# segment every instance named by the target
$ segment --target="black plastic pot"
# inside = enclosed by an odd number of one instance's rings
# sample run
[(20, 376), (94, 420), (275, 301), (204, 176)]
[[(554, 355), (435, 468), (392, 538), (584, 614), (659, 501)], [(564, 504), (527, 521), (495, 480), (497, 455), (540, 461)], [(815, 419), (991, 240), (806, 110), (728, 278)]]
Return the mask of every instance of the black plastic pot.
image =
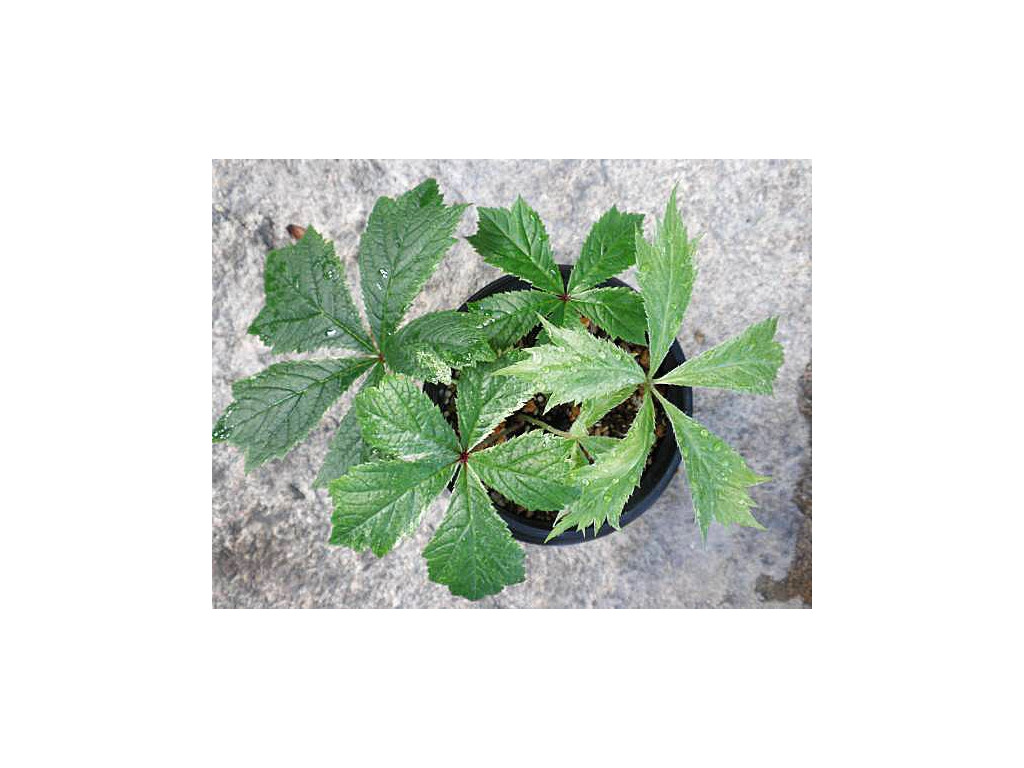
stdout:
[[(642, 476), (640, 484), (626, 504), (620, 519), (620, 526), (625, 526), (645, 512), (664, 491), (679, 466), (681, 459), (673, 433), (670, 429), (654, 448), (653, 460)], [(616, 530), (606, 523), (601, 527), (596, 536), (591, 532), (586, 535), (574, 529), (565, 532), (548, 542), (544, 541), (552, 530), (538, 525), (524, 517), (498, 510), (516, 539), (529, 543), (555, 545), (579, 543), (609, 534)], [(466, 311), (469, 303), (497, 293), (532, 289), (530, 284), (518, 278), (506, 275), (492, 282), (469, 297), (459, 310)], [(692, 388), (672, 386), (663, 390), (668, 400), (689, 416), (693, 415)], [(678, 342), (673, 342), (665, 359), (656, 373), (661, 376), (685, 362), (685, 357)], [(441, 386), (427, 383), (423, 390), (436, 404), (441, 402)], [(613, 277), (600, 287), (631, 287)], [(568, 279), (572, 266), (559, 265), (564, 280)]]

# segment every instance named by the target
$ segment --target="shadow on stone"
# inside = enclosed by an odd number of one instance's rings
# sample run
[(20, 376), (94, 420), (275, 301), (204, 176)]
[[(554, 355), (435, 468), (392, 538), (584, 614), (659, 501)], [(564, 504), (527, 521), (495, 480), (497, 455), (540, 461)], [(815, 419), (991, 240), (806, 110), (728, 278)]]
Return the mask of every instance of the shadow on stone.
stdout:
[[(761, 575), (756, 581), (756, 590), (766, 600), (786, 601), (799, 596), (807, 606), (812, 606), (812, 479), (811, 454), (809, 450), (794, 495), (794, 501), (803, 516), (797, 538), (795, 553), (787, 573), (783, 579), (777, 580), (767, 575)], [(812, 367), (809, 361), (800, 380), (799, 410), (811, 425), (812, 412)]]

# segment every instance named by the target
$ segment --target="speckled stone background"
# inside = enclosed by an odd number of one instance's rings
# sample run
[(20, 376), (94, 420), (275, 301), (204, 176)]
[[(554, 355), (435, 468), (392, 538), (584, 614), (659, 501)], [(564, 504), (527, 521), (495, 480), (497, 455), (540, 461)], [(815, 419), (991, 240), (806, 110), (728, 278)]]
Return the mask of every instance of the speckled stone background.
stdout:
[[(521, 193), (545, 221), (557, 261), (574, 262), (590, 225), (609, 207), (660, 216), (673, 183), (679, 183), (679, 204), (690, 231), (705, 233), (698, 254), (699, 276), (679, 340), (688, 357), (726, 339), (769, 314), (780, 315), (779, 335), (787, 356), (772, 399), (704, 389), (695, 391), (695, 417), (736, 447), (756, 472), (773, 475), (773, 482), (752, 489), (766, 531), (712, 526), (706, 550), (701, 546), (682, 469), (651, 510), (618, 533), (582, 545), (550, 547), (527, 545), (527, 581), (473, 604), (430, 582), (421, 552), (443, 515), (447, 492), (426, 512), (420, 531), (382, 559), (326, 545), (330, 510), (327, 492), (311, 488), (334, 427), (351, 402), (350, 394), (334, 407), (309, 439), (286, 457), (245, 475), (241, 453), (227, 444), (213, 445), (213, 605), (217, 607), (807, 607), (810, 603), (811, 163), (804, 161), (218, 161), (213, 163), (213, 380), (211, 424), (230, 401), (230, 382), (254, 373), (279, 359), (245, 330), (263, 303), (262, 276), (265, 252), (289, 243), (287, 224), (312, 224), (334, 243), (355, 287), (357, 242), (376, 197), (401, 193), (429, 176), (437, 178), (447, 201), (506, 207)], [(499, 275), (460, 238), (414, 304), (409, 317), (458, 305), (473, 291)], [(475, 231), (476, 213), (471, 207), (456, 232), (461, 238)]]

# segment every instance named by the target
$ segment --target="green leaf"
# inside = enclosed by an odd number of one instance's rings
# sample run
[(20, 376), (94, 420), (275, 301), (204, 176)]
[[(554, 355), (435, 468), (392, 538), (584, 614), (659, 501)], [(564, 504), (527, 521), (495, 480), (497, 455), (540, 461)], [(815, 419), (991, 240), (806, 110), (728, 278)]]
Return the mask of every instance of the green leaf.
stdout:
[(330, 543), (362, 551), (368, 548), (379, 558), (391, 550), (399, 538), (414, 531), (425, 509), (447, 485), (455, 470), (455, 463), (435, 460), (411, 461), (391, 460), (361, 464), (351, 468), (345, 475), (332, 481), (329, 488), (334, 505)]
[[(313, 487), (327, 487), (330, 481), (345, 474), (350, 467), (369, 459), (373, 449), (363, 443), (355, 407), (350, 407), (342, 419), (333, 437), (323, 464)], [(372, 369), (360, 388), (360, 392), (376, 386), (384, 376), (384, 367), (378, 363)]]
[[(569, 310), (569, 302), (562, 301), (558, 300), (557, 306), (545, 317), (549, 324), (562, 328), (569, 327), (572, 320), (572, 327), (578, 327), (576, 323), (580, 320), (580, 316), (577, 312)], [(541, 328), (537, 336), (535, 346), (540, 346), (551, 343), (551, 339), (546, 326)]]
[(475, 600), (498, 593), (506, 586), (521, 582), (525, 579), (524, 554), (521, 546), (514, 541), (505, 523), (494, 510), (488, 494), (471, 468), (465, 467), (458, 475), (446, 516), (423, 552), (427, 561), (429, 578), (436, 583), (447, 585), (452, 594)]
[(631, 356), (611, 342), (596, 337), (582, 329), (556, 327), (546, 321), (542, 321), (552, 340), (551, 344), (528, 349), (529, 358), (499, 371), (499, 375), (513, 375), (529, 382), (536, 391), (549, 393), (548, 408), (567, 402), (581, 402), (591, 398), (608, 395), (631, 386), (635, 387), (645, 381), (645, 374)]
[(452, 235), (467, 205), (445, 206), (434, 179), (430, 179), (394, 200), (385, 196), (378, 199), (369, 217), (366, 230), (361, 238), (359, 252), (360, 275), (364, 302), (372, 331), (379, 343), (395, 330), (413, 300), (455, 240)]
[(374, 364), (374, 358), (345, 358), (328, 360), (276, 363), (255, 376), (235, 382), (232, 388), (234, 399), (213, 428), (214, 442), (229, 441), (244, 450), (246, 471), (285, 454), (308, 434), (327, 410), (361, 374)]
[(569, 454), (574, 442), (538, 430), (534, 430), (479, 452), (470, 454), (469, 463), (484, 483), (506, 497), (530, 510), (559, 510), (577, 496), (578, 492), (569, 481)]
[(299, 243), (269, 253), (266, 259), (264, 279), (266, 302), (248, 330), (278, 353), (310, 351), (325, 347), (343, 347), (374, 352), (374, 347), (363, 327), (346, 281), (344, 268), (335, 254), (333, 244), (324, 240), (313, 227), (308, 227)]
[(720, 388), (755, 394), (771, 395), (778, 370), (783, 362), (783, 348), (774, 338), (777, 324), (777, 317), (771, 317), (760, 323), (751, 326), (740, 335), (700, 354), (658, 379), (658, 383)]
[(522, 290), (505, 292), (491, 295), (469, 305), (471, 312), (480, 318), (482, 329), (494, 350), (501, 351), (509, 348), (526, 335), (538, 324), (537, 315), (549, 315), (561, 302), (550, 294), (536, 290)]
[(635, 260), (635, 231), (643, 225), (643, 214), (621, 213), (613, 206), (593, 226), (584, 243), (580, 257), (569, 276), (568, 293), (573, 294), (595, 286), (618, 274), (633, 264)]
[[(586, 400), (581, 404), (580, 411), (570, 427), (569, 432), (578, 444), (584, 448), (591, 459), (596, 459), (620, 442), (618, 439), (604, 436), (589, 436), (588, 431), (610, 411), (631, 396), (637, 388), (630, 386), (624, 389), (607, 395)], [(577, 468), (589, 463), (585, 454), (577, 448), (572, 455), (572, 462)]]
[(510, 363), (524, 357), (523, 353), (515, 351), (491, 363), (482, 363), (461, 371), (456, 390), (456, 407), (462, 448), (468, 450), (488, 436), (501, 421), (524, 404), (535, 393), (529, 384), (518, 379), (494, 374)]
[(628, 398), (636, 390), (636, 386), (630, 385), (625, 388), (608, 394), (588, 399), (582, 402), (580, 411), (570, 428), (570, 432), (575, 435), (585, 434), (595, 424), (610, 411)]
[(614, 338), (621, 338), (633, 343), (642, 345), (646, 344), (646, 318), (643, 300), (640, 294), (628, 288), (610, 287), (586, 291), (573, 297), (570, 303), (578, 312), (589, 319)]
[(655, 440), (653, 402), (647, 394), (638, 413), (626, 436), (601, 453), (595, 463), (575, 470), (573, 476), (581, 491), (580, 497), (569, 506), (556, 521), (548, 541), (573, 527), (581, 531), (592, 526), (595, 536), (605, 522), (618, 529), (623, 508), (642, 478), (647, 456)]
[(544, 226), (538, 214), (519, 197), (510, 209), (492, 208), (478, 208), (479, 218), (478, 231), (467, 239), (486, 262), (522, 278), (541, 290), (560, 295), (564, 290), (561, 274), (553, 258)]
[(615, 447), (621, 440), (605, 436), (581, 436), (573, 440), (573, 447), (570, 453), (570, 462), (574, 469), (578, 469), (589, 464), (592, 460), (596, 461)]
[[(443, 197), (439, 190), (436, 180), (432, 178), (428, 178), (423, 182), (405, 194), (418, 205), (422, 207), (433, 205), (438, 206), (443, 205)], [(467, 204), (462, 207), (468, 207)]]
[(735, 524), (762, 529), (762, 525), (751, 515), (750, 509), (755, 505), (746, 488), (768, 481), (772, 478), (758, 475), (750, 470), (740, 455), (725, 442), (679, 410), (659, 393), (657, 395), (672, 425), (682, 456), (690, 486), (696, 521), (700, 528), (702, 539), (706, 542), (707, 532), (712, 519), (724, 524)]
[(451, 368), (460, 369), (480, 361), (494, 361), (495, 356), (481, 327), (481, 321), (467, 312), (442, 311), (427, 314), (410, 322), (387, 341), (385, 348), (385, 355), (390, 366), (395, 370), (426, 381), (451, 383)]
[(636, 236), (637, 277), (645, 305), (650, 344), (650, 370), (656, 372), (679, 331), (690, 297), (696, 274), (693, 258), (698, 239), (689, 240), (676, 206), (676, 192), (673, 188), (663, 221), (658, 223), (653, 243), (648, 244), (638, 229)]
[(424, 457), (455, 461), (460, 453), (460, 445), (455, 433), (446, 421), (440, 410), (412, 380), (402, 375), (388, 374), (377, 387), (363, 391), (356, 397), (355, 404), (364, 442), (397, 457), (409, 459)]
[(608, 453), (618, 445), (622, 440), (606, 436), (595, 435), (582, 437), (578, 439), (579, 444), (584, 448), (591, 458), (596, 460)]

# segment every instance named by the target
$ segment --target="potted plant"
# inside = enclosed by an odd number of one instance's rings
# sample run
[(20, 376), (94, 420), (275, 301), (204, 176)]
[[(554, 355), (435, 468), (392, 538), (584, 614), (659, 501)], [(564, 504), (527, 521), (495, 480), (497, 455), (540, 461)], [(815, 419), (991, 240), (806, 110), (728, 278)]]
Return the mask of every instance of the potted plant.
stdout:
[[(772, 318), (687, 362), (674, 341), (693, 285), (695, 240), (688, 239), (672, 197), (652, 243), (643, 240), (640, 215), (609, 211), (592, 229), (575, 268), (556, 265), (540, 218), (520, 199), (509, 209), (481, 209), (480, 228), (469, 240), (485, 259), (532, 285), (506, 283), (475, 295), (463, 311), (436, 312), (398, 327), (409, 304), (449, 247), (463, 206), (445, 206), (433, 180), (396, 199), (378, 199), (360, 244), (359, 265), (370, 330), (361, 327), (332, 247), (309, 228), (296, 246), (269, 254), (266, 273), (267, 304), (250, 329), (278, 351), (309, 351), (323, 346), (355, 348), (355, 357), (278, 364), (234, 386), (235, 399), (214, 428), (214, 439), (234, 442), (246, 451), (246, 469), (283, 454), (305, 436), (331, 404), (360, 374), (370, 373), (336, 434), (317, 483), (327, 482), (334, 505), (330, 542), (383, 555), (417, 526), (424, 510), (447, 486), (453, 488), (446, 515), (425, 550), (430, 578), (465, 598), (478, 599), (524, 579), (523, 552), (509, 531), (529, 541), (580, 541), (589, 526), (598, 536), (630, 520), (627, 503), (649, 475), (649, 490), (634, 506), (637, 515), (661, 492), (680, 460), (670, 439), (681, 445), (702, 536), (712, 521), (757, 526), (746, 487), (769, 479), (753, 473), (732, 449), (693, 420), (690, 386), (712, 386), (768, 394), (783, 357)], [(612, 278), (635, 261), (641, 288), (639, 295)], [(668, 460), (649, 459), (658, 440)], [(535, 518), (516, 529), (515, 515)], [(430, 398), (415, 383), (425, 381)], [(605, 427), (615, 421), (620, 435)]]
[[(575, 265), (555, 264), (542, 220), (521, 197), (508, 209), (480, 208), (478, 231), (467, 239), (486, 261), (512, 273), (487, 284), (459, 308), (480, 316), (482, 327), (497, 354), (515, 347), (531, 347), (548, 340), (547, 330), (540, 326), (539, 315), (560, 326), (580, 324), (598, 336), (608, 337), (646, 368), (648, 361), (645, 309), (640, 295), (615, 276), (635, 263), (636, 231), (644, 219), (642, 214), (622, 213), (614, 206), (591, 227)], [(680, 464), (680, 456), (665, 414), (657, 411), (656, 441), (646, 460), (647, 466), (615, 525), (599, 525), (590, 536), (578, 528), (551, 533), (559, 511), (529, 510), (492, 490), (492, 501), (517, 540), (551, 545), (575, 543), (605, 535), (637, 518), (657, 500)], [(501, 436), (510, 437), (538, 428), (559, 433), (574, 427), (573, 437), (583, 429), (593, 452), (609, 438), (624, 438), (642, 402), (639, 397), (625, 397), (605, 414), (580, 414), (580, 405), (568, 403), (545, 408), (546, 395), (539, 392), (501, 424)], [(437, 385), (427, 383), (423, 389), (443, 408), (449, 421), (454, 424), (455, 384)], [(665, 393), (671, 402), (688, 415), (693, 415), (692, 388), (679, 386)], [(686, 361), (679, 343), (674, 341), (657, 374), (661, 375)], [(574, 452), (576, 459), (587, 454), (585, 445)]]
[[(547, 541), (573, 528), (582, 533), (590, 526), (596, 534), (606, 526), (621, 527), (623, 509), (642, 480), (658, 431), (656, 412), (665, 414), (681, 452), (691, 490), (695, 517), (704, 541), (711, 521), (762, 528), (749, 510), (755, 505), (746, 488), (771, 479), (754, 473), (731, 447), (693, 419), (671, 396), (676, 387), (714, 387), (755, 394), (772, 394), (774, 382), (784, 357), (781, 345), (774, 340), (778, 318), (771, 317), (746, 329), (742, 334), (678, 365), (664, 365), (681, 325), (696, 275), (694, 256), (699, 239), (690, 239), (680, 216), (673, 190), (652, 242), (646, 241), (638, 227), (634, 233), (635, 259), (649, 347), (636, 357), (606, 337), (616, 333), (594, 334), (592, 319), (581, 312), (584, 327), (556, 316), (552, 322), (538, 315), (547, 342), (525, 350), (528, 357), (501, 370), (498, 374), (519, 377), (545, 396), (547, 408), (570, 403), (581, 404), (566, 438), (577, 440), (581, 454), (589, 444), (594, 449), (584, 462), (577, 453), (572, 477), (581, 495), (559, 513)], [(526, 276), (523, 266), (528, 257), (532, 275), (541, 267), (552, 276), (557, 270), (547, 248), (520, 241), (496, 260), (491, 239), (478, 236), (469, 240), (488, 245), (484, 257)], [(636, 404), (636, 416), (620, 441), (598, 443), (587, 433), (595, 422), (624, 402)], [(528, 235), (531, 229), (504, 227), (502, 231)], [(571, 306), (571, 288), (562, 299)], [(540, 227), (535, 237), (546, 239)], [(481, 229), (488, 220), (481, 215)]]

